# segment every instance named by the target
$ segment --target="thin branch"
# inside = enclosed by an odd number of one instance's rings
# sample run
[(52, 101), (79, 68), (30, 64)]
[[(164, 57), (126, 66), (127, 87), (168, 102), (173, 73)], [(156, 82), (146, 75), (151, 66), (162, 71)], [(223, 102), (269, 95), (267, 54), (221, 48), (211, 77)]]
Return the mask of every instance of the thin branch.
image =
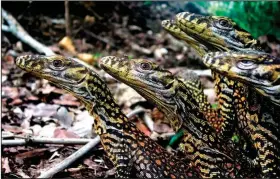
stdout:
[(198, 75), (199, 76), (203, 76), (212, 77), (211, 69), (206, 69), (208, 70), (189, 70), (192, 71)]
[(9, 146), (22, 145), (26, 145), (31, 143), (46, 144), (69, 144), (78, 145), (82, 145), (86, 144), (92, 140), (93, 139), (88, 139), (70, 138), (63, 139), (59, 138), (48, 138), (32, 137), (28, 139), (24, 139), (6, 140), (2, 140), (2, 146)]
[(71, 26), (70, 22), (71, 23), (70, 19), (69, 10), (69, 1), (67, 0), (65, 0), (65, 4), (64, 2), (65, 8), (65, 23), (66, 35), (70, 37), (71, 35)]
[(60, 163), (54, 167), (49, 170), (45, 172), (42, 172), (40, 176), (37, 178), (50, 178), (55, 174), (65, 169), (66, 168), (78, 159), (87, 153), (97, 145), (100, 141), (100, 138), (101, 137), (97, 136), (77, 151), (68, 157)]
[(126, 115), (128, 116), (126, 117), (130, 118), (140, 113), (146, 112), (145, 111), (145, 109), (141, 107), (135, 109)]
[(10, 28), (6, 25), (2, 24), (2, 30), (6, 32), (10, 32)]
[(114, 45), (116, 44), (114, 44), (108, 40), (97, 35), (92, 32), (85, 29), (83, 29), (85, 33), (102, 42), (106, 44), (109, 44), (111, 47), (118, 48)]
[[(30, 36), (16, 20), (14, 17), (2, 8), (2, 15), (5, 21), (7, 22), (8, 26), (4, 26), (4, 30), (10, 32), (19, 39), (33, 48), (40, 53), (44, 53), (46, 55), (54, 55), (55, 53), (49, 48), (36, 40)], [(2, 27), (3, 29), (3, 24)]]

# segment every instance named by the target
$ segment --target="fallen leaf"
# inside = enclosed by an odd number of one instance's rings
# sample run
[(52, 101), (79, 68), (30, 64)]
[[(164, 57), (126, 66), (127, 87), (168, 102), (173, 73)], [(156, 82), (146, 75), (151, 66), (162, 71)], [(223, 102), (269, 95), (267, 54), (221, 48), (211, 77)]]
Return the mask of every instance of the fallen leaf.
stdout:
[(56, 104), (70, 106), (80, 106), (80, 102), (76, 101), (66, 100), (59, 100), (55, 99), (52, 101)]
[(8, 97), (14, 99), (19, 97), (19, 92), (18, 88), (14, 87), (11, 87), (6, 86), (2, 87), (2, 97)]
[(71, 38), (67, 36), (66, 36), (57, 44), (73, 54), (76, 54), (77, 53), (74, 46), (73, 42)]
[(70, 131), (68, 131), (64, 129), (62, 129), (56, 128), (54, 131), (54, 138), (79, 138), (79, 136), (74, 133)]
[(23, 101), (21, 99), (17, 98), (15, 99), (9, 104), (13, 105), (17, 105), (22, 104)]
[(93, 127), (94, 118), (87, 112), (89, 111), (83, 111), (76, 116), (76, 120), (74, 121), (73, 126), (68, 130), (74, 132), (76, 134), (81, 137), (87, 137), (85, 138), (93, 137), (93, 132), (92, 125)]
[(84, 53), (80, 53), (76, 55), (78, 56), (77, 57), (83, 61), (89, 64), (93, 64), (93, 63), (95, 60), (94, 56), (92, 54)]
[(31, 151), (29, 151), (22, 153), (16, 155), (15, 157), (21, 159), (32, 158), (30, 157), (41, 156), (45, 154), (45, 152), (49, 149), (47, 148), (38, 148), (40, 149), (35, 149)]
[(88, 25), (93, 25), (95, 21), (95, 17), (93, 16), (86, 15), (84, 19), (84, 22)]
[(55, 90), (57, 88), (53, 86), (52, 86), (49, 84), (47, 84), (44, 88), (40, 88), (39, 91), (40, 91), (44, 94), (49, 94)]
[(2, 159), (2, 169), (4, 169), (4, 173), (10, 173), (11, 171), (9, 164), (9, 161), (7, 157), (3, 158)]
[(71, 123), (72, 124), (74, 119), (74, 115), (73, 112), (68, 112), (68, 110), (64, 107), (60, 107), (57, 112), (53, 117), (57, 119), (60, 125), (64, 128), (69, 129), (67, 128), (71, 127)]
[(25, 109), (24, 113), (29, 113), (29, 115), (32, 114), (32, 116), (37, 117), (49, 117), (54, 116), (57, 112), (57, 110), (59, 106), (54, 104), (51, 104), (41, 103), (37, 105), (28, 105), (28, 108)]
[(19, 175), (23, 178), (32, 178), (26, 174), (21, 170), (23, 169), (19, 169), (17, 173)]
[(117, 83), (118, 85), (116, 89), (114, 89), (115, 93), (114, 94), (115, 99), (116, 99), (118, 104), (120, 105), (124, 105), (124, 112), (128, 113), (127, 112), (129, 111), (125, 111), (126, 108), (130, 108), (131, 105), (136, 103), (140, 101), (146, 101), (142, 96), (133, 89), (132, 88), (128, 86), (123, 83)]
[(53, 137), (55, 129), (56, 129), (56, 124), (54, 123), (49, 123), (49, 124), (44, 126), (40, 132), (39, 135), (41, 137), (46, 137), (50, 138)]
[(33, 132), (33, 136), (39, 136), (40, 132), (41, 132), (42, 128), (40, 125), (36, 124), (36, 125), (30, 127), (30, 128)]
[(7, 131), (17, 134), (22, 132), (22, 128), (17, 126), (13, 126), (8, 124), (2, 124), (2, 130), (3, 128), (6, 132)]
[(22, 110), (20, 109), (22, 108), (17, 107), (13, 109), (14, 114), (16, 114), (21, 120), (24, 116), (24, 114)]
[(147, 126), (140, 121), (139, 120), (136, 124), (137, 128), (145, 134), (145, 135), (150, 136), (151, 135), (151, 131), (149, 130)]

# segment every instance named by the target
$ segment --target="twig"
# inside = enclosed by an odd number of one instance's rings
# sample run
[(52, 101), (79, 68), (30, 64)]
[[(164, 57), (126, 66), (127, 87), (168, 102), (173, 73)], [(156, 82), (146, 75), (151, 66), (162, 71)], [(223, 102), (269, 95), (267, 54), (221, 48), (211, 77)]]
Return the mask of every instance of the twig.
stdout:
[(85, 33), (102, 42), (108, 44), (112, 47), (117, 48), (113, 43), (106, 39), (102, 38), (90, 31), (83, 29)]
[(51, 144), (68, 144), (79, 145), (86, 144), (92, 140), (93, 139), (86, 139), (68, 138), (64, 139), (54, 138), (43, 138), (35, 137), (37, 138), (32, 137), (27, 140), (23, 139), (7, 140), (2, 140), (2, 146), (10, 146), (21, 145), (25, 145), (31, 143)]
[(71, 26), (70, 22), (69, 9), (69, 1), (67, 0), (65, 0), (65, 4), (64, 2), (65, 8), (65, 24), (66, 34), (69, 38), (71, 35)]
[(130, 118), (140, 113), (146, 112), (145, 111), (145, 109), (141, 107), (139, 107), (135, 109), (126, 115), (128, 116), (126, 117)]
[(74, 162), (79, 158), (81, 157), (97, 145), (100, 141), (100, 137), (98, 136), (97, 136), (77, 151), (68, 157), (60, 163), (54, 167), (49, 170), (45, 172), (42, 172), (40, 176), (37, 178), (49, 178), (53, 176), (55, 174), (63, 170), (73, 163)]
[(16, 20), (14, 17), (2, 8), (2, 15), (4, 19), (8, 24), (8, 26), (2, 25), (2, 30), (12, 33), (12, 34), (25, 43), (29, 45), (33, 48), (40, 53), (44, 53), (46, 55), (54, 55), (55, 53), (49, 48), (36, 40), (30, 36)]
[(138, 44), (134, 43), (131, 43), (131, 48), (134, 50), (142, 53), (148, 55), (152, 54), (152, 51), (149, 49), (142, 47), (141, 48)]
[[(55, 174), (65, 169), (79, 158), (83, 156), (83, 155), (87, 153), (93, 148), (100, 142), (100, 137), (98, 136), (89, 142), (84, 146), (74, 153), (58, 164), (54, 167), (47, 171), (42, 173), (38, 178), (49, 178), (53, 176)], [(128, 114), (127, 115), (128, 118), (132, 117), (132, 116), (140, 113), (144, 111), (144, 109), (138, 108)]]
[(198, 75), (199, 76), (203, 76), (212, 77), (212, 74), (210, 69), (206, 69), (208, 70), (190, 70), (192, 71)]

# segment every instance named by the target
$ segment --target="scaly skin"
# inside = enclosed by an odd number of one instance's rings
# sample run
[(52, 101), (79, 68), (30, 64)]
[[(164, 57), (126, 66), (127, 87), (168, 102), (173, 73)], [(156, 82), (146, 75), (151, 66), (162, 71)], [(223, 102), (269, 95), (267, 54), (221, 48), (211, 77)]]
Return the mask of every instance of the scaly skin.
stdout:
[(62, 56), (21, 56), (16, 59), (17, 66), (24, 70), (33, 74), (38, 77), (46, 79), (77, 97), (81, 102), (85, 104), (86, 108), (94, 118), (94, 128), (96, 133), (100, 136), (103, 147), (116, 168), (116, 176), (119, 178), (129, 178), (133, 174), (140, 178), (181, 178), (196, 177), (197, 175), (193, 168), (185, 164), (177, 158), (173, 156), (149, 138), (139, 131), (133, 123), (129, 121), (115, 101), (106, 85), (94, 71), (91, 67), (76, 59), (72, 58), (66, 58)]
[(225, 141), (218, 136), (217, 136), (215, 131), (207, 122), (199, 108), (198, 102), (194, 96), (193, 90), (186, 86), (184, 82), (174, 76), (168, 71), (162, 69), (156, 64), (144, 59), (137, 59), (129, 60), (124, 58), (120, 58), (112, 56), (101, 58), (100, 62), (100, 66), (108, 73), (117, 79), (125, 83), (133, 88), (146, 99), (152, 102), (166, 115), (170, 115), (169, 113), (171, 112), (180, 117), (183, 122), (184, 136), (183, 141), (180, 146), (183, 151), (189, 160), (191, 160), (193, 165), (199, 169), (201, 173), (201, 177), (207, 178), (216, 177), (248, 177), (248, 173), (242, 173), (245, 168), (250, 168), (250, 164), (237, 149), (234, 149), (231, 141)]
[[(252, 116), (249, 112), (248, 108), (248, 104), (246, 100), (247, 96), (247, 87), (240, 83), (236, 83), (234, 87), (234, 103), (236, 110), (238, 116), (240, 116), (240, 121), (241, 125), (248, 135), (250, 135), (254, 142), (254, 147), (258, 150), (259, 158), (260, 163), (263, 168), (263, 173), (267, 176), (279, 177), (280, 173), (280, 149), (279, 131), (274, 133), (270, 130), (259, 125), (258, 116)], [(274, 72), (269, 70), (273, 69), (273, 60), (276, 64), (279, 63), (278, 59), (267, 54), (246, 53), (234, 52), (216, 52), (214, 53), (209, 53), (204, 56), (203, 60), (206, 65), (213, 70), (217, 72), (226, 76), (236, 76), (238, 72), (242, 71), (242, 75), (246, 75), (247, 70), (247, 78), (255, 75), (261, 79), (263, 73), (265, 79), (269, 81), (275, 81), (275, 77), (277, 80), (279, 76), (272, 73)], [(247, 116), (251, 116), (251, 119), (252, 120), (246, 120)], [(270, 64), (271, 67), (263, 68)], [(250, 71), (248, 74), (248, 69)], [(245, 80), (246, 78), (241, 78)], [(279, 72), (275, 72), (276, 74)], [(262, 84), (266, 85), (265, 83)]]
[[(224, 112), (226, 113), (221, 113), (224, 119), (230, 123), (225, 124), (235, 124), (235, 116), (238, 121), (238, 128), (241, 129), (241, 132), (245, 132), (245, 136), (249, 136), (258, 151), (258, 155), (256, 159), (262, 165), (262, 172), (264, 177), (276, 177), (277, 170), (275, 160), (269, 163), (269, 152), (273, 156), (277, 156), (277, 154), (273, 154), (273, 151), (266, 150), (265, 145), (259, 145), (258, 140), (262, 140), (261, 144), (265, 144), (268, 141), (273, 143), (273, 140), (267, 135), (257, 139), (253, 137), (256, 135), (261, 135), (265, 131), (269, 132), (269, 130), (258, 122), (258, 130), (253, 129), (256, 127), (251, 125), (252, 121), (260, 121), (263, 114), (267, 113), (264, 109), (268, 109), (268, 113), (277, 113), (274, 111), (270, 111), (269, 107), (261, 107), (257, 97), (256, 90), (249, 89), (240, 82), (232, 80), (226, 76), (222, 76), (214, 71), (213, 73), (216, 85), (216, 90), (218, 95), (219, 101), (222, 99), (226, 99), (225, 101), (219, 102), (220, 112)], [(174, 25), (181, 30), (180, 34), (183, 32), (188, 36), (207, 47), (206, 52), (225, 51), (230, 51), (247, 52), (259, 54), (264, 53), (259, 44), (250, 34), (237, 26), (233, 21), (226, 17), (208, 16), (203, 16), (184, 12), (176, 15)], [(240, 101), (247, 103), (244, 107), (249, 103), (249, 107), (242, 109), (238, 106)], [(275, 122), (280, 117), (276, 115), (273, 118)], [(231, 126), (227, 128), (230, 133), (230, 128), (235, 126)], [(266, 155), (262, 155), (264, 150)], [(244, 95), (248, 93), (249, 97)], [(244, 114), (249, 114), (248, 116), (244, 116)], [(198, 46), (196, 45), (189, 44), (192, 46)], [(237, 94), (241, 92), (244, 94)], [(260, 112), (260, 108), (263, 108)], [(269, 105), (274, 107), (272, 104)], [(254, 133), (259, 132), (259, 134)]]
[(280, 59), (272, 56), (268, 54), (246, 53), (234, 52), (223, 52), (225, 53), (210, 54), (215, 56), (206, 61), (206, 57), (204, 63), (214, 69), (219, 71), (219, 73), (242, 82), (253, 87), (255, 89), (262, 95), (267, 97), (277, 105), (280, 105)]
[[(211, 125), (216, 129), (216, 131), (227, 138), (231, 137), (233, 133), (234, 124), (235, 124), (233, 121), (235, 117), (235, 114), (231, 112), (231, 108), (233, 108), (231, 104), (232, 103), (231, 99), (227, 97), (227, 94), (231, 92), (229, 91), (228, 90), (228, 86), (232, 86), (233, 85), (233, 81), (226, 78), (220, 78), (218, 75), (220, 74), (213, 73), (213, 76), (215, 80), (215, 90), (218, 96), (219, 101), (218, 102), (219, 106), (217, 111), (212, 109), (209, 107), (207, 107), (211, 109), (206, 117), (206, 118)], [(162, 26), (170, 33), (175, 37), (179, 39), (183, 40), (189, 44), (202, 56), (206, 54), (209, 50), (210, 51), (214, 49), (209, 47), (210, 47), (198, 42), (193, 38), (189, 36), (184, 32), (176, 25), (174, 21), (167, 20), (163, 20), (165, 21), (162, 21)], [(206, 106), (210, 104), (205, 103), (205, 107)], [(207, 115), (207, 111), (203, 111), (206, 113)], [(221, 118), (219, 115), (217, 114), (221, 114)]]
[(210, 124), (212, 126), (213, 126), (217, 133), (218, 132), (219, 133), (221, 129), (222, 119), (218, 118), (218, 115), (216, 110), (212, 108), (210, 103), (208, 101), (207, 97), (204, 93), (201, 83), (201, 82), (199, 78), (195, 73), (191, 72), (185, 72), (184, 78), (180, 78), (180, 82), (181, 80), (191, 92), (193, 94), (193, 98), (195, 99), (199, 106), (199, 110), (203, 113), (205, 117)]

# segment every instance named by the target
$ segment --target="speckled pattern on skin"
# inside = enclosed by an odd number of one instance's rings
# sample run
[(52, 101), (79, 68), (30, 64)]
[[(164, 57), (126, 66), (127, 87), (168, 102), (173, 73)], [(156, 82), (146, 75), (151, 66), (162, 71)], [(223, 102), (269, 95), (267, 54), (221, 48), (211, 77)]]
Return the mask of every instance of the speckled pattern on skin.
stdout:
[[(271, 161), (269, 157), (279, 155), (274, 151), (276, 150), (270, 151), (270, 147), (266, 148), (267, 144), (277, 145), (270, 135), (269, 135), (273, 130), (267, 127), (267, 121), (262, 122), (264, 114), (271, 114), (273, 122), (274, 123), (280, 119), (279, 112), (270, 110), (278, 107), (274, 104), (270, 103), (268, 107), (260, 105), (267, 101), (261, 97), (258, 98), (256, 89), (249, 88), (243, 84), (236, 80), (233, 80), (226, 75), (222, 75), (214, 71), (213, 74), (215, 81), (215, 87), (218, 97), (219, 102), (218, 109), (218, 114), (221, 114), (225, 123), (222, 125), (229, 126), (225, 128), (229, 137), (231, 133), (237, 126), (241, 134), (241, 135), (250, 139), (254, 147), (257, 151), (256, 161), (262, 168), (263, 177), (274, 177), (279, 176), (279, 160), (276, 159)], [(178, 29), (181, 31), (177, 33), (173, 29), (168, 29), (169, 26), (164, 26), (165, 30), (173, 32), (171, 34), (180, 39), (184, 40), (196, 49), (199, 46), (204, 46), (203, 51), (197, 51), (202, 56), (209, 52), (226, 51), (246, 52), (255, 53), (264, 53), (264, 50), (260, 47), (259, 42), (252, 37), (249, 33), (242, 29), (233, 21), (227, 17), (211, 16), (205, 16), (184, 12), (181, 13), (177, 14), (174, 20), (169, 22)], [(195, 40), (190, 43), (185, 40), (186, 36)], [(237, 94), (244, 91), (245, 90), (244, 94)], [(256, 121), (257, 121), (256, 125), (251, 125)], [(258, 135), (263, 137), (254, 137)], [(180, 36), (183, 32), (183, 37)]]
[[(48, 80), (77, 97), (86, 107), (90, 114), (94, 116), (94, 127), (95, 131), (100, 137), (104, 149), (116, 168), (116, 177), (121, 178), (139, 177), (140, 178), (185, 178), (198, 177), (197, 170), (193, 167), (184, 163), (179, 159), (169, 153), (155, 142), (138, 130), (134, 124), (128, 120), (114, 100), (107, 86), (94, 71), (90, 66), (74, 58), (66, 58), (62, 56), (36, 56), (21, 56), (16, 59), (16, 65), (22, 69), (34, 75)], [(137, 171), (134, 173), (131, 171)]]
[(179, 119), (183, 121), (184, 136), (182, 142), (181, 140), (180, 148), (191, 162), (195, 166), (200, 170), (201, 177), (249, 177), (249, 173), (247, 169), (252, 169), (249, 161), (233, 144), (230, 140), (225, 141), (220, 136), (216, 135), (215, 131), (207, 122), (199, 108), (198, 102), (200, 101), (195, 98), (194, 92), (201, 92), (201, 89), (195, 89), (200, 86), (199, 84), (190, 86), (185, 85), (186, 81), (182, 81), (174, 76), (170, 72), (163, 69), (155, 63), (144, 59), (132, 59), (120, 58), (112, 56), (104, 57), (100, 60), (100, 66), (108, 73), (117, 79), (125, 83), (133, 88), (146, 99), (154, 103), (166, 116), (171, 115), (168, 109), (170, 108), (174, 109), (172, 114), (179, 116)]

